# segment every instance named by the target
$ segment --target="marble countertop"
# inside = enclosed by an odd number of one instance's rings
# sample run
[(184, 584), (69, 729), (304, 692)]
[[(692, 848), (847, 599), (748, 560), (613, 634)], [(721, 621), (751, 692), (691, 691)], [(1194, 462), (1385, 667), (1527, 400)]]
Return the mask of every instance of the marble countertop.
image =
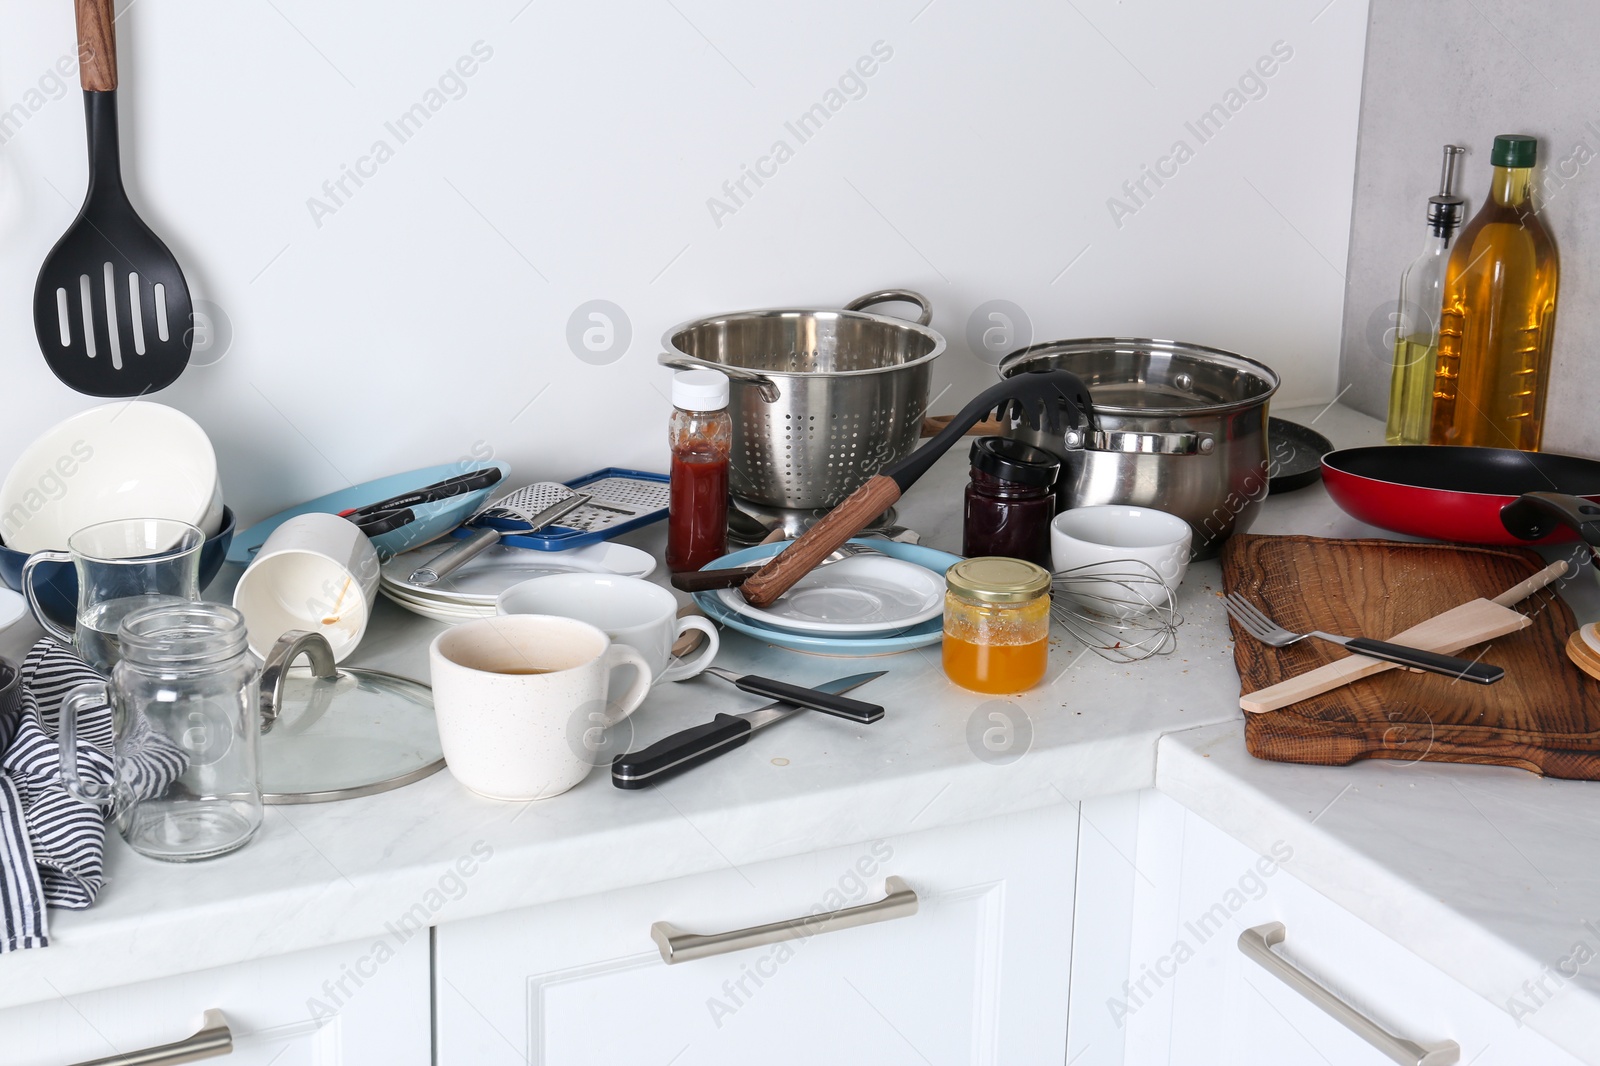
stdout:
[[(270, 808), (257, 839), (233, 856), (177, 866), (139, 857), (113, 837), (107, 848), (108, 883), (94, 907), (84, 912), (51, 911), (52, 947), (0, 956), (0, 1007), (372, 936), (431, 892), (459, 858), (485, 846), (493, 850), (464, 895), (445, 903), (435, 920), (449, 921), (1159, 784), (1156, 748), (1164, 735), (1187, 730), (1233, 752), (1224, 778), (1242, 781), (1232, 792), (1212, 780), (1193, 804), (1207, 818), (1217, 804), (1247, 823), (1255, 772), (1320, 784), (1345, 774), (1392, 773), (1393, 767), (1334, 770), (1255, 763), (1239, 741), (1238, 687), (1215, 561), (1192, 564), (1179, 598), (1186, 622), (1174, 655), (1131, 665), (1104, 661), (1064, 638), (1052, 648), (1048, 681), (1023, 696), (996, 700), (952, 686), (941, 673), (937, 647), (869, 660), (891, 674), (858, 693), (881, 698), (889, 714), (871, 727), (815, 715), (800, 715), (753, 738), (744, 748), (648, 791), (618, 791), (600, 769), (566, 795), (529, 805), (486, 801), (461, 788), (446, 771), (391, 793), (331, 804)], [(638, 744), (760, 702), (716, 681), (701, 679), (658, 687), (632, 719)], [(966, 458), (952, 452), (906, 495), (900, 514), (933, 547), (959, 550), (957, 494), (965, 478)], [(349, 663), (425, 678), (425, 644), (442, 628), (384, 602), (363, 647)], [(791, 654), (727, 631), (718, 664), (811, 684), (865, 668), (865, 661)], [(1253, 532), (1350, 536), (1374, 534), (1334, 508), (1320, 485), (1267, 501)], [(1338, 407), (1279, 413), (1318, 427), (1342, 447), (1382, 440), (1378, 422)], [(998, 708), (1031, 735), (1025, 757), (999, 762), (974, 738)], [(1500, 898), (1508, 936), (1518, 921), (1538, 925), (1519, 891)], [(0, 635), (0, 653), (15, 655), (33, 636), (24, 625)], [(1183, 742), (1168, 739), (1161, 771), (1175, 783)], [(1508, 826), (1560, 824), (1562, 807), (1534, 805), (1542, 814)], [(661, 531), (655, 527), (627, 538), (659, 554)], [(1485, 779), (1481, 768), (1460, 768), (1463, 789)], [(1253, 830), (1217, 819), (1217, 823), (1248, 842)], [(1449, 768), (1421, 768), (1408, 773), (1450, 776)], [(1528, 944), (1527, 958), (1542, 957), (1540, 941)], [(1551, 784), (1522, 774), (1529, 787)], [(1496, 902), (1484, 899), (1484, 922)]]

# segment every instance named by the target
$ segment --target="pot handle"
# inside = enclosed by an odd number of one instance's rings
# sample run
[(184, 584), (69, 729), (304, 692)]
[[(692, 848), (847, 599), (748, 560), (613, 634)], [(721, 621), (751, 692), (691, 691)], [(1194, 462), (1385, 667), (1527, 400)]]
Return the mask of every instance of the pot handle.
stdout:
[(1211, 435), (1192, 433), (1149, 433), (1080, 429), (1074, 428), (1067, 431), (1063, 437), (1064, 448), (1074, 451), (1081, 450), (1135, 454), (1181, 455), (1212, 454), (1216, 448), (1216, 441)]
[(920, 310), (916, 323), (923, 326), (929, 325), (932, 315), (931, 304), (927, 297), (915, 291), (906, 289), (885, 289), (866, 294), (851, 301), (845, 305), (845, 310), (858, 311), (877, 304), (891, 302), (907, 302), (916, 304)]
[(782, 395), (776, 382), (771, 378), (749, 369), (736, 366), (721, 364), (678, 353), (670, 354), (662, 353), (657, 361), (665, 367), (684, 370), (695, 369), (708, 369), (723, 373), (731, 379), (755, 386), (759, 391), (761, 399), (767, 403), (776, 403)]

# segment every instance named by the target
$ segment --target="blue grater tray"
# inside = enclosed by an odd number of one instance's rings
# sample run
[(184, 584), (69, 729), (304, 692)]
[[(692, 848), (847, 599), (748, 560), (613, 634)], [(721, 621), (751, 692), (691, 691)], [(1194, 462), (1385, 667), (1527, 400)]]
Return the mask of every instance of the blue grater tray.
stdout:
[[(504, 544), (541, 551), (559, 551), (596, 543), (661, 520), (667, 516), (669, 479), (667, 475), (620, 468), (606, 468), (564, 483), (548, 483), (548, 500), (537, 504), (555, 503), (571, 492), (588, 492), (593, 498), (554, 525), (537, 533), (516, 533), (526, 525), (513, 519), (483, 517), (472, 525), (496, 528), (506, 532), (502, 540)], [(458, 538), (469, 535), (470, 528), (462, 528), (451, 535)]]

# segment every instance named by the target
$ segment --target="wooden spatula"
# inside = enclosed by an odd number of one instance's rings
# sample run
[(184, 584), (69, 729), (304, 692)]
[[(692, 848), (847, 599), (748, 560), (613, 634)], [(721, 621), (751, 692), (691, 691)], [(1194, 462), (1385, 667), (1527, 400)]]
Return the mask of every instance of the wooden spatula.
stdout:
[(136, 213), (128, 199), (121, 179), (116, 100), (117, 74), (112, 0), (76, 0), (77, 33), (81, 59), (80, 79), (84, 92), (89, 161), (89, 187), (78, 217), (49, 253), (39, 275), (34, 296), (35, 330), (46, 361), (60, 380), (78, 392), (101, 397), (132, 397), (158, 391), (174, 382), (188, 365), (192, 347), (192, 304), (186, 281), (176, 258)]

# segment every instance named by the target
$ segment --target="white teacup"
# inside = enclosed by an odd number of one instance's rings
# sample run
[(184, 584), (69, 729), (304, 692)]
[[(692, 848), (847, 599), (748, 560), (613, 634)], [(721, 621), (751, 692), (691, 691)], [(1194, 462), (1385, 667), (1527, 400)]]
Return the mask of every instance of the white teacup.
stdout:
[[(638, 578), (606, 574), (572, 573), (534, 578), (511, 587), (497, 598), (497, 613), (502, 616), (537, 614), (574, 618), (598, 627), (615, 642), (633, 647), (643, 655), (657, 681), (681, 681), (696, 676), (710, 666), (719, 648), (719, 636), (713, 622), (701, 616), (676, 617), (678, 605), (674, 596), (663, 587)], [(707, 636), (697, 655), (674, 662), (671, 650), (677, 639), (689, 630), (699, 630)]]
[(295, 630), (318, 632), (326, 638), (337, 662), (350, 656), (362, 640), (376, 602), (381, 562), (369, 538), (349, 520), (328, 513), (307, 513), (289, 519), (271, 533), (236, 586), (232, 605), (245, 616), (250, 650), (264, 660), (281, 636)]
[[(600, 629), (576, 619), (537, 615), (484, 618), (455, 626), (436, 637), (429, 650), (433, 696), (442, 749), (449, 771), (467, 788), (491, 799), (525, 801), (559, 795), (581, 782), (599, 760), (604, 731), (630, 716), (648, 693), (652, 676), (648, 663), (635, 648), (613, 643)], [(609, 699), (612, 670), (631, 666), (637, 674), (621, 698)]]

